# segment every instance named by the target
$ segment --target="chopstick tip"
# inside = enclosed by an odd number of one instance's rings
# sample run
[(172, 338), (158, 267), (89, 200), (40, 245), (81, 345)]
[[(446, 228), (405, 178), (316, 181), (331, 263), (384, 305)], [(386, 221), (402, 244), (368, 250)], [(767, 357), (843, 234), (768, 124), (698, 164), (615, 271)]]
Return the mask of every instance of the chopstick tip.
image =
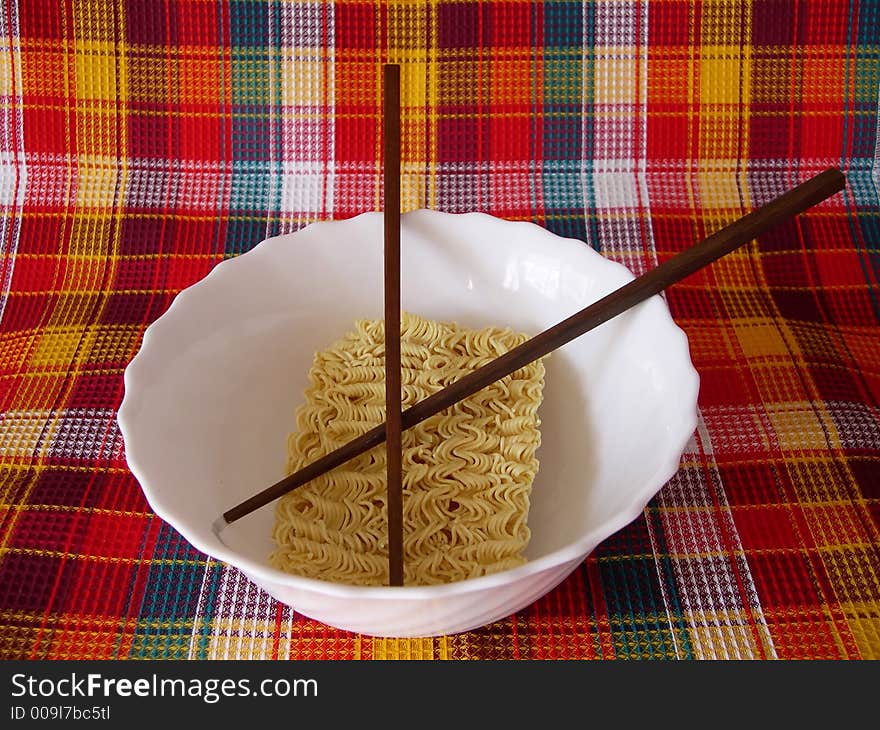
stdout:
[(226, 518), (225, 515), (221, 514), (216, 518), (212, 524), (212, 531), (215, 536), (219, 537), (222, 530), (226, 528), (230, 523)]

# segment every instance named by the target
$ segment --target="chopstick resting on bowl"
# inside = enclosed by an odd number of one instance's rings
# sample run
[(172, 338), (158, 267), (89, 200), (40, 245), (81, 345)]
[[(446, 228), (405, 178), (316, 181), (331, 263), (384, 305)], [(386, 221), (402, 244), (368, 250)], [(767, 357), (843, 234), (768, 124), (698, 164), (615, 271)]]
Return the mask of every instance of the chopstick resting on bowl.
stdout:
[[(404, 411), (401, 416), (402, 430), (408, 429), (560, 347), (683, 279), (736, 249), (777, 225), (799, 214), (843, 189), (846, 182), (843, 172), (832, 168), (817, 175), (676, 255), (578, 312)], [(387, 425), (383, 423), (355, 439), (224, 512), (213, 524), (216, 532), (296, 488), (385, 442)]]

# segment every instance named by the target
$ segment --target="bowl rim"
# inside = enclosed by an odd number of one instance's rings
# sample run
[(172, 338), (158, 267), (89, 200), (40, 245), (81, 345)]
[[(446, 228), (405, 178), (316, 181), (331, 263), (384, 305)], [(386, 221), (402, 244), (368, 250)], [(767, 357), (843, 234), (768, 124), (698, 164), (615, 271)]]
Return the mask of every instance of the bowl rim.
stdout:
[[(387, 600), (412, 599), (433, 599), (485, 590), (515, 583), (520, 580), (586, 557), (603, 541), (637, 518), (664, 484), (677, 473), (682, 455), (698, 424), (699, 375), (692, 363), (687, 335), (674, 321), (665, 298), (661, 292), (636, 306), (643, 307), (657, 300), (662, 307), (662, 324), (670, 330), (667, 339), (670, 347), (679, 350), (682, 356), (682, 401), (694, 404), (681, 424), (681, 432), (675, 449), (670, 448), (651, 478), (633, 493), (631, 502), (611, 520), (603, 522), (571, 543), (521, 565), (491, 574), (442, 584), (391, 586), (367, 586), (337, 583), (288, 573), (243, 556), (225, 544), (220, 535), (227, 525), (220, 515), (212, 524), (210, 533), (215, 540), (205, 541), (199, 531), (188, 528), (188, 521), (175, 516), (153, 489), (132, 437), (136, 427), (132, 419), (133, 397), (138, 388), (138, 372), (149, 365), (152, 343), (157, 332), (172, 324), (177, 319), (186, 300), (203, 289), (206, 281), (226, 272), (241, 258), (266, 255), (278, 239), (294, 236), (302, 230), (318, 226), (348, 224), (367, 217), (382, 216), (381, 212), (369, 211), (348, 218), (317, 221), (297, 230), (265, 239), (247, 251), (219, 262), (202, 278), (175, 295), (168, 309), (145, 329), (140, 347), (123, 372), (124, 395), (117, 412), (117, 420), (124, 443), (126, 461), (153, 512), (177, 531), (197, 550), (243, 572), (249, 577), (262, 583), (339, 597)], [(527, 226), (557, 245), (577, 245), (581, 252), (602, 268), (622, 270), (628, 280), (635, 277), (625, 265), (607, 258), (581, 240), (563, 237), (531, 221), (509, 220), (481, 212), (451, 213), (422, 208), (402, 213), (402, 221), (421, 217), (486, 219), (494, 224)], [(273, 501), (260, 509), (272, 509)]]

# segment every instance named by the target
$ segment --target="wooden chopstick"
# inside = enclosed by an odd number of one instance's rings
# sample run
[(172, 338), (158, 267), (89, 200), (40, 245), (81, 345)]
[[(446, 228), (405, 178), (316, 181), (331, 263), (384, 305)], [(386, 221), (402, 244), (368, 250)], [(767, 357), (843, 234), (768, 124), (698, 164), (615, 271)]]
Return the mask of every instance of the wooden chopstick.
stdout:
[(384, 268), (386, 447), (388, 553), (390, 586), (403, 586), (403, 534), (401, 424), (400, 303), (400, 164), (401, 152), (400, 129), (400, 65), (385, 64), (383, 77), (384, 95), (383, 123), (384, 129)]
[[(830, 197), (845, 186), (845, 177), (838, 169), (828, 169), (729, 225), (609, 294), (570, 317), (404, 411), (402, 415), (402, 428), (408, 429), (533, 361), (538, 359), (722, 257), (773, 227)], [(223, 514), (220, 522), (231, 523), (292, 490), (384, 442), (386, 430), (382, 424), (240, 503)]]

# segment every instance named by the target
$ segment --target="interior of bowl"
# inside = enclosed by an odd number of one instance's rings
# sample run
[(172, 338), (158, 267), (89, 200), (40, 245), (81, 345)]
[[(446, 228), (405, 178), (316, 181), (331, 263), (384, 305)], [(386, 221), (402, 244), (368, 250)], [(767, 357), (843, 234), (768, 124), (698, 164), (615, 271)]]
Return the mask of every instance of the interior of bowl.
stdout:
[[(366, 214), (350, 220), (312, 225), (294, 234), (268, 240), (250, 252), (220, 265), (205, 279), (183, 293), (146, 334), (141, 351), (126, 371), (126, 394), (120, 416), (128, 460), (154, 509), (198, 548), (246, 569), (281, 575), (268, 566), (274, 509), (268, 505), (215, 535), (210, 526), (220, 513), (285, 476), (287, 433), (293, 429), (314, 352), (332, 344), (359, 319), (382, 317), (382, 215)], [(542, 440), (529, 520), (532, 536), (526, 555), (531, 562), (592, 546), (631, 520), (675, 469), (685, 441), (694, 429), (697, 381), (683, 333), (675, 326), (662, 299), (655, 297), (554, 352), (546, 362), (545, 398), (540, 410)], [(402, 307), (426, 317), (472, 326), (503, 325), (535, 335), (630, 280), (629, 272), (576, 241), (561, 239), (532, 224), (506, 222), (482, 214), (453, 215), (420, 210), (402, 216)]]

